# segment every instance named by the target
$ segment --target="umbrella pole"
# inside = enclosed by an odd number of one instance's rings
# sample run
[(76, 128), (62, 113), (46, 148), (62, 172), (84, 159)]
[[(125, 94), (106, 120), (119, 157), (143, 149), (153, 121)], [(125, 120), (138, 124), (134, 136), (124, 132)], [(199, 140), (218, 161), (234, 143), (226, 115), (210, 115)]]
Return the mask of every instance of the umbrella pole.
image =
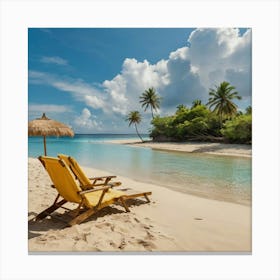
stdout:
[(44, 155), (47, 156), (46, 145), (46, 136), (43, 136), (44, 142)]

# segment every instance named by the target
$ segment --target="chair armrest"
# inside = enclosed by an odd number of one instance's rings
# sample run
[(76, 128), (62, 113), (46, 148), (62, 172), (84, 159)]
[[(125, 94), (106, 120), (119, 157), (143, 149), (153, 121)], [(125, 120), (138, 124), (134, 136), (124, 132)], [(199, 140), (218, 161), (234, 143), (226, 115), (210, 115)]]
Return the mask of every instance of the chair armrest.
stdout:
[(115, 178), (118, 176), (102, 176), (98, 177), (94, 177), (88, 178), (91, 180), (99, 180), (111, 178)]
[(105, 186), (91, 189), (78, 192), (78, 194), (82, 195), (86, 193), (94, 192), (102, 190), (107, 190), (111, 188), (113, 186), (109, 185), (107, 185)]

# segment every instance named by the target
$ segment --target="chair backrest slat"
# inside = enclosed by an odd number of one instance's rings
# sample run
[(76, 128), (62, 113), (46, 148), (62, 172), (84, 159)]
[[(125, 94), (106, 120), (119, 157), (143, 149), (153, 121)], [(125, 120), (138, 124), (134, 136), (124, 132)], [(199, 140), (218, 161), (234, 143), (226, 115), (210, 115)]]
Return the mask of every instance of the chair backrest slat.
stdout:
[(61, 154), (58, 155), (58, 156), (65, 161), (78, 180), (80, 182), (81, 186), (87, 186), (92, 184), (91, 182), (81, 168), (75, 159), (69, 156)]
[(68, 201), (78, 203), (82, 202), (81, 201), (81, 196), (77, 193), (82, 190), (81, 189), (76, 182), (69, 168), (65, 162), (61, 159), (51, 157), (41, 156), (40, 155), (39, 159), (45, 168), (49, 175), (54, 185), (61, 196)]

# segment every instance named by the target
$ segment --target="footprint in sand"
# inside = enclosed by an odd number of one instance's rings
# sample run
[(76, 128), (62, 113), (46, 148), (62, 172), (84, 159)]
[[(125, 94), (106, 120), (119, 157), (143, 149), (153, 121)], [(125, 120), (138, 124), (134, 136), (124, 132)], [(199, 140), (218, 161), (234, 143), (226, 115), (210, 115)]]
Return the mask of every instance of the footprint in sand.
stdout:
[(109, 244), (112, 248), (116, 249), (117, 248), (117, 244), (113, 241), (110, 241)]
[(148, 231), (147, 232), (146, 230), (148, 239), (155, 239), (155, 236)]
[(102, 228), (111, 226), (111, 224), (107, 222), (103, 222), (105, 223), (102, 223), (95, 225), (97, 228), (102, 229)]
[(138, 244), (142, 245), (145, 249), (149, 250), (156, 249), (156, 246), (151, 242), (140, 239), (139, 241), (138, 239)]
[(123, 249), (124, 249), (127, 244), (125, 240), (126, 239), (122, 239), (121, 243), (118, 248), (122, 250)]
[(47, 239), (50, 241), (55, 240), (57, 240), (57, 236), (53, 235), (49, 235)]

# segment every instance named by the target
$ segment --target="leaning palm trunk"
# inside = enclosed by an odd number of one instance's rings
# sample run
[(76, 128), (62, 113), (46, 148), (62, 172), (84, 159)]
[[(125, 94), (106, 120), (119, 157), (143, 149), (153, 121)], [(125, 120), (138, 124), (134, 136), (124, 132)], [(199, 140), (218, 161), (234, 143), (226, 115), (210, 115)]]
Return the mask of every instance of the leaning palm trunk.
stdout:
[(136, 123), (135, 124), (135, 128), (138, 136), (141, 140), (143, 143), (144, 141), (140, 135), (138, 131)]

